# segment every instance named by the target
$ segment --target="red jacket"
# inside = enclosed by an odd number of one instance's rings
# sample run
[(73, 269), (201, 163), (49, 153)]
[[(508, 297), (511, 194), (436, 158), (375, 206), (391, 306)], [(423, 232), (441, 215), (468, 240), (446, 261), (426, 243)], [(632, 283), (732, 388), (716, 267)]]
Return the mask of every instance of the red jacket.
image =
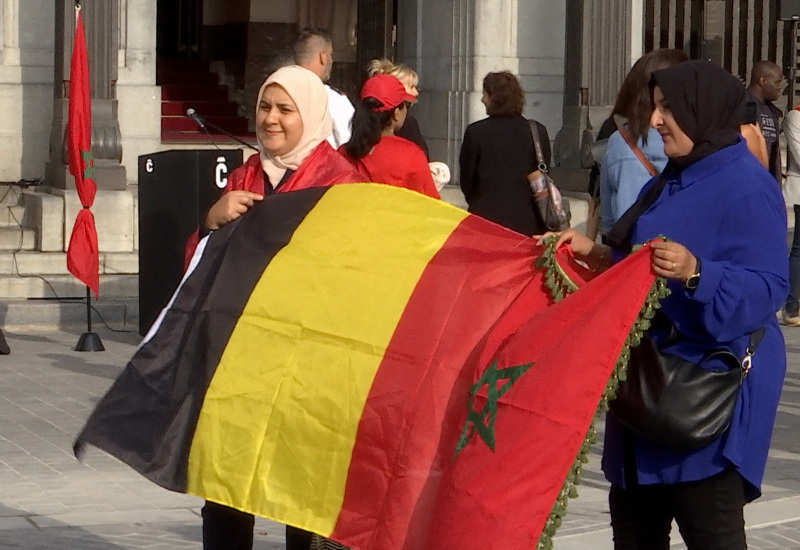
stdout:
[[(281, 193), (316, 187), (330, 186), (334, 184), (364, 182), (369, 181), (361, 173), (357, 171), (349, 161), (330, 146), (327, 141), (323, 141), (311, 153), (300, 166), (275, 192)], [(227, 185), (222, 194), (235, 190), (246, 190), (264, 195), (264, 174), (259, 155), (251, 156), (243, 165), (233, 171), (229, 177)]]
[[(433, 198), (439, 199), (440, 197), (432, 178), (426, 156), (419, 146), (408, 140), (400, 137), (387, 135), (382, 137), (378, 144), (363, 158), (353, 163), (359, 171), (369, 177), (369, 181), (397, 186), (416, 191)], [(342, 154), (347, 156), (343, 145), (339, 150)]]
[[(282, 193), (316, 187), (323, 187), (336, 184), (365, 182), (369, 180), (355, 169), (351, 162), (332, 148), (327, 141), (323, 141), (317, 146), (294, 173), (281, 185), (273, 192)], [(235, 169), (230, 175), (226, 186), (221, 196), (233, 190), (244, 190), (264, 195), (265, 187), (264, 174), (259, 155), (255, 153), (243, 165)], [(199, 241), (199, 231), (195, 231), (186, 244), (184, 270), (187, 268)]]

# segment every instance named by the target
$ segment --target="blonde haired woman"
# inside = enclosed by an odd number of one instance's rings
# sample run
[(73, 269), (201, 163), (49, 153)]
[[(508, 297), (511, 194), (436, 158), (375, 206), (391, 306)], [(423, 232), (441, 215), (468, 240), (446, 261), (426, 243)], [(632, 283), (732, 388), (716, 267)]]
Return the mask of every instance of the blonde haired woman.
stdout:
[[(420, 94), (417, 88), (419, 81), (418, 74), (410, 67), (404, 64), (396, 64), (388, 59), (385, 58), (372, 60), (368, 66), (368, 76), (371, 77), (378, 75), (387, 74), (396, 77), (404, 86), (408, 94), (416, 98)], [(406, 139), (418, 145), (423, 151), (427, 160), (430, 161), (429, 149), (420, 129), (419, 124), (415, 117), (409, 112), (403, 127), (398, 130), (395, 135)]]

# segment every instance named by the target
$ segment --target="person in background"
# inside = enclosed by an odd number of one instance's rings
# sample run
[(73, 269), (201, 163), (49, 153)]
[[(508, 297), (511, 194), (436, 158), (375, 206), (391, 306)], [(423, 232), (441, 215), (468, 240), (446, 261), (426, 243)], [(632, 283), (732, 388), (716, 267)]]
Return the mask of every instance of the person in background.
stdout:
[[(527, 175), (536, 170), (541, 161), (550, 166), (551, 148), (546, 128), (542, 124), (523, 118), (524, 93), (517, 77), (509, 71), (489, 72), (483, 80), (483, 96), (481, 100), (485, 106), (488, 117), (469, 125), (465, 132), (460, 153), (460, 185), (471, 212), (515, 231), (529, 236), (543, 233), (546, 229), (544, 222), (535, 207)], [(539, 132), (544, 158), (538, 159), (535, 152), (531, 121)]]
[(787, 148), (787, 171), (783, 187), (784, 198), (787, 205), (793, 205), (795, 221), (794, 226), (794, 232), (789, 259), (789, 295), (781, 313), (781, 323), (787, 326), (800, 326), (800, 163), (800, 120), (800, 108), (795, 108), (787, 113), (784, 122), (784, 132)]
[[(257, 202), (272, 194), (343, 183), (367, 181), (344, 157), (332, 149), (326, 140), (332, 126), (327, 103), (328, 96), (319, 78), (313, 73), (298, 66), (288, 66), (275, 71), (263, 84), (258, 94), (256, 116), (256, 130), (259, 146), (259, 154), (253, 155), (244, 164), (232, 172), (222, 196), (211, 208), (206, 218), (204, 232), (215, 230), (242, 216)], [(254, 519), (252, 515), (217, 503), (207, 502), (202, 509), (204, 550), (252, 550)], [(312, 534), (287, 526), (286, 535), (286, 550), (308, 550)]]
[(367, 79), (361, 91), (361, 100), (353, 118), (351, 140), (339, 150), (353, 162), (357, 170), (368, 176), (371, 181), (393, 185), (413, 190), (434, 198), (439, 198), (425, 155), (417, 145), (396, 135), (397, 130), (402, 127), (407, 118), (408, 106), (416, 99), (404, 87), (396, 77), (389, 75), (378, 75)]
[(769, 61), (759, 61), (754, 64), (751, 73), (751, 79), (747, 91), (747, 100), (750, 105), (751, 113), (758, 125), (765, 141), (769, 162), (768, 169), (778, 183), (782, 182), (782, 164), (779, 143), (779, 137), (780, 119), (783, 113), (772, 103), (780, 97), (783, 83), (783, 75), (779, 66)]
[(661, 137), (656, 129), (649, 126), (649, 119), (652, 111), (649, 84), (653, 72), (690, 59), (684, 51), (672, 49), (657, 49), (646, 54), (636, 61), (626, 77), (618, 93), (611, 117), (617, 124), (618, 130), (609, 137), (600, 167), (600, 206), (601, 210), (600, 233), (606, 235), (619, 218), (636, 200), (642, 187), (655, 175), (662, 171), (667, 162)]
[[(419, 94), (418, 87), (419, 79), (417, 73), (411, 68), (404, 64), (394, 64), (391, 60), (384, 58), (372, 60), (369, 64), (368, 69), (368, 76), (372, 77), (377, 75), (386, 74), (396, 77), (403, 85), (407, 93), (417, 99)], [(394, 134), (416, 144), (422, 149), (427, 160), (430, 161), (430, 156), (428, 146), (422, 133), (418, 122), (414, 116), (409, 112), (406, 116), (406, 120), (402, 127)]]
[[(650, 246), (652, 273), (666, 279), (671, 294), (662, 300), (660, 311), (677, 333), (677, 341), (668, 330), (652, 329), (647, 333), (660, 350), (693, 362), (714, 350), (726, 349), (743, 358), (753, 332), (765, 329), (726, 432), (703, 448), (687, 451), (670, 448), (632, 433), (612, 414), (607, 415), (602, 467), (611, 486), (609, 500), (615, 550), (669, 549), (671, 524), (675, 519), (688, 550), (745, 550), (744, 505), (759, 497), (786, 367), (785, 344), (775, 314), (785, 300), (788, 286), (785, 203), (770, 174), (749, 151), (738, 130), (745, 115), (745, 88), (737, 78), (709, 61), (688, 61), (653, 73), (651, 84), (654, 109), (649, 123), (660, 132), (669, 161), (661, 175), (647, 183), (636, 202), (607, 235), (612, 246), (595, 243), (571, 228), (559, 234), (556, 245), (568, 244), (576, 257), (601, 272), (620, 259), (636, 245)], [(758, 216), (743, 215), (742, 207), (759, 212)]]
[(263, 78), (266, 79), (275, 71), (283, 67), (293, 65), (295, 64), (294, 55), (294, 51), (289, 49), (280, 50), (273, 53), (269, 56), (264, 68), (265, 68)]
[[(313, 72), (325, 83), (329, 81), (333, 65), (333, 47), (330, 35), (321, 29), (305, 29), (296, 40), (294, 46), (294, 56), (296, 64)], [(325, 84), (325, 89), (328, 96), (328, 106), (333, 123), (333, 129), (327, 140), (335, 150), (350, 139), (350, 123), (354, 112), (354, 108), (344, 93)]]

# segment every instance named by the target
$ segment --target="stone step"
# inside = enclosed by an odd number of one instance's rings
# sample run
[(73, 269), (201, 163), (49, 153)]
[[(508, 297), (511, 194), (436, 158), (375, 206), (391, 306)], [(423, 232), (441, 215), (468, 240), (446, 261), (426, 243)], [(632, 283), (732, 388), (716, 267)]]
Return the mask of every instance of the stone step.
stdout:
[(0, 227), (0, 250), (10, 251), (21, 250), (34, 250), (36, 233), (34, 229), (21, 229), (17, 227)]
[[(44, 276), (0, 276), (0, 300), (30, 298), (83, 298), (86, 293), (86, 286), (71, 275), (46, 275)], [(100, 275), (100, 296), (115, 296), (129, 298), (138, 296), (138, 275)]]
[[(15, 331), (80, 329), (87, 327), (86, 306), (85, 301), (27, 300), (9, 300), (0, 303), (0, 323), (4, 329)], [(93, 328), (106, 325), (115, 330), (123, 330), (127, 332), (138, 332), (138, 324), (139, 306), (137, 298), (125, 297), (110, 297), (97, 300), (93, 298), (91, 303), (93, 308), (92, 319)]]
[[(66, 252), (42, 252), (34, 251), (4, 252), (0, 251), (0, 276), (11, 275), (27, 276), (32, 275), (69, 275), (66, 263)], [(130, 274), (138, 274), (138, 253), (99, 253), (99, 266), (101, 275)]]
[(0, 204), (0, 227), (20, 228), (24, 226), (25, 219), (24, 219), (26, 208), (20, 205), (6, 206)]
[(13, 206), (19, 204), (19, 199), (23, 192), (21, 187), (17, 185), (0, 185), (0, 206)]

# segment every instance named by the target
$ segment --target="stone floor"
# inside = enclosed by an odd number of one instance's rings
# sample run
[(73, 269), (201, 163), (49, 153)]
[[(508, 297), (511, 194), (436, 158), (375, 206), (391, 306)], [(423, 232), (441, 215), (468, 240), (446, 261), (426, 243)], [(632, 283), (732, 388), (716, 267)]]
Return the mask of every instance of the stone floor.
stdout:
[[(202, 503), (197, 499), (161, 489), (117, 461), (91, 448), (82, 464), (74, 459), (70, 448), (87, 415), (133, 353), (139, 338), (134, 332), (100, 332), (107, 351), (100, 353), (81, 353), (72, 351), (79, 334), (70, 332), (7, 333), (12, 355), (0, 357), (0, 549), (80, 550), (85, 549), (200, 549), (201, 539), (199, 509)], [(762, 498), (746, 508), (749, 549), (800, 549), (800, 439), (796, 435), (800, 429), (800, 329), (785, 329), (789, 367)], [(556, 539), (555, 550), (612, 549), (606, 500), (606, 484), (599, 470), (599, 448), (595, 449), (585, 474), (579, 498), (571, 502), (569, 513)], [(256, 523), (256, 550), (283, 549), (283, 526), (261, 519)], [(684, 548), (678, 535), (672, 548)]]

